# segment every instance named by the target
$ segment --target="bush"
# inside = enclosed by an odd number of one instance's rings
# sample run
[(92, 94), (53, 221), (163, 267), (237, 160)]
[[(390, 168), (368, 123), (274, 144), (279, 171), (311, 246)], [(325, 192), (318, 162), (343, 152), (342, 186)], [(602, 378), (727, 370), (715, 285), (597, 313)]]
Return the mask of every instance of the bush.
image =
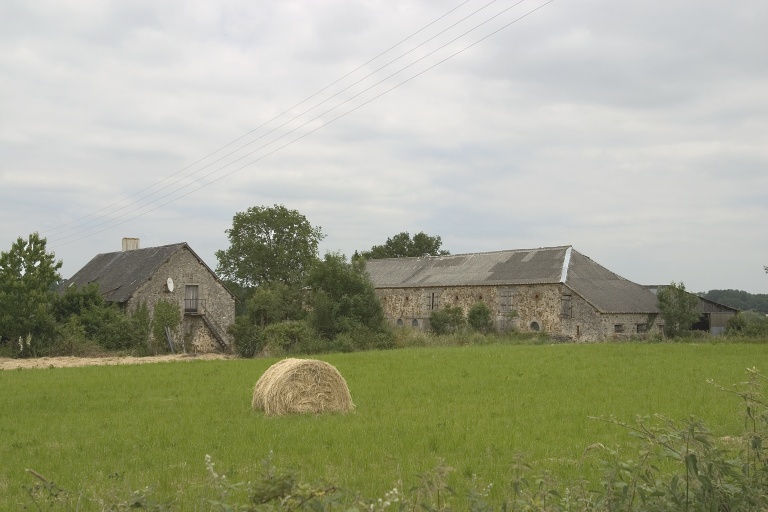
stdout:
[(234, 350), (240, 357), (251, 358), (255, 356), (263, 350), (265, 343), (263, 333), (264, 329), (258, 325), (253, 323), (248, 316), (238, 316), (228, 330), (234, 341)]
[(262, 336), (264, 349), (271, 355), (279, 355), (300, 352), (302, 347), (310, 347), (317, 336), (315, 332), (306, 321), (287, 321), (269, 325), (264, 328)]
[(764, 337), (768, 336), (768, 316), (752, 311), (745, 311), (738, 314), (729, 320), (725, 334), (732, 336), (757, 337)]
[(439, 310), (433, 310), (429, 318), (431, 331), (438, 335), (443, 335), (458, 332), (466, 325), (466, 320), (463, 311), (460, 307), (449, 307)]
[(492, 311), (488, 305), (484, 302), (481, 301), (474, 304), (470, 309), (467, 316), (467, 322), (470, 328), (479, 332), (486, 333), (494, 331), (495, 329)]

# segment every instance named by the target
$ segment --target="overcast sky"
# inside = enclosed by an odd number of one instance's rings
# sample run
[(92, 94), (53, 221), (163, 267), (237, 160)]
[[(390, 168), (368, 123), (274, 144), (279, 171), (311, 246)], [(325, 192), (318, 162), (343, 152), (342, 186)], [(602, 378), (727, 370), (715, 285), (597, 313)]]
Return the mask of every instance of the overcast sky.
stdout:
[(142, 248), (185, 241), (213, 268), (216, 249), (226, 249), (233, 215), (252, 206), (280, 204), (299, 211), (327, 235), (320, 249), (352, 255), (403, 231), (442, 236), (444, 249), (456, 253), (569, 245), (619, 275), (644, 285), (683, 281), (690, 291), (731, 288), (768, 294), (768, 123), (768, 1), (649, 0), (638, 2), (608, 0), (500, 1), (476, 0), (181, 1), (129, 0), (56, 1), (3, 0), (0, 4), (0, 250), (7, 251), (17, 238), (38, 231), (63, 263), (62, 276), (69, 277), (98, 253), (120, 250), (122, 237), (140, 237)]

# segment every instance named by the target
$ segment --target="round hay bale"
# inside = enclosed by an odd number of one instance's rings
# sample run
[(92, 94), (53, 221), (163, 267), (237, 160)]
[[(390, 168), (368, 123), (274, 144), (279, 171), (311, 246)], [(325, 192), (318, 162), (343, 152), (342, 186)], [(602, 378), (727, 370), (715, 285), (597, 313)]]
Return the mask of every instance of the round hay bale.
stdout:
[(286, 365), (292, 365), (300, 359), (291, 358), (284, 359), (270, 366), (259, 379), (256, 384), (254, 390), (252, 402), (252, 408), (260, 410), (265, 410), (265, 397), (266, 391), (271, 385), (280, 369)]
[(255, 385), (252, 404), (253, 408), (262, 410), (268, 415), (275, 415), (333, 412), (348, 412), (355, 408), (345, 380), (333, 365), (319, 360), (288, 358), (274, 364), (262, 375)]

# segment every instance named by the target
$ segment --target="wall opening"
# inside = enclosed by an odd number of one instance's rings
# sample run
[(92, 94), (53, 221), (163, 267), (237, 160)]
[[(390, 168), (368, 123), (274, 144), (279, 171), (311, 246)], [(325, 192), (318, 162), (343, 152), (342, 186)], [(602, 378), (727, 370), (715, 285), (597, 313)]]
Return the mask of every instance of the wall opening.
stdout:
[(535, 331), (539, 331), (540, 329), (538, 322), (533, 321), (535, 322), (531, 322), (530, 327), (531, 330)]

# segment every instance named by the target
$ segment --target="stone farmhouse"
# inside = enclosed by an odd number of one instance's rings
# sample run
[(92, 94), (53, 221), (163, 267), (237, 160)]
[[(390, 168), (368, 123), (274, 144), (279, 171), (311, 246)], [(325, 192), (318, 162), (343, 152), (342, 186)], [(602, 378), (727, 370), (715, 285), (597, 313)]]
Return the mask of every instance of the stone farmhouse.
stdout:
[(661, 333), (663, 329), (655, 294), (650, 288), (637, 284), (617, 275), (569, 246), (429, 257), (370, 260), (365, 264), (387, 318), (396, 326), (428, 329), (430, 314), (435, 310), (450, 307), (461, 307), (465, 314), (477, 301), (484, 301), (495, 314), (497, 327), (502, 331), (513, 327), (523, 331), (544, 331), (553, 336), (582, 341), (619, 339)]
[(109, 302), (117, 304), (125, 313), (133, 313), (141, 302), (146, 304), (151, 312), (158, 301), (165, 300), (178, 305), (183, 318), (179, 327), (172, 335), (176, 344), (183, 340), (184, 345), (197, 352), (229, 351), (232, 343), (226, 329), (235, 322), (235, 297), (197, 254), (185, 243), (139, 249), (139, 239), (124, 237), (122, 251), (97, 255), (71, 278), (63, 283), (61, 289), (74, 285), (80, 287), (96, 282), (102, 296)]

